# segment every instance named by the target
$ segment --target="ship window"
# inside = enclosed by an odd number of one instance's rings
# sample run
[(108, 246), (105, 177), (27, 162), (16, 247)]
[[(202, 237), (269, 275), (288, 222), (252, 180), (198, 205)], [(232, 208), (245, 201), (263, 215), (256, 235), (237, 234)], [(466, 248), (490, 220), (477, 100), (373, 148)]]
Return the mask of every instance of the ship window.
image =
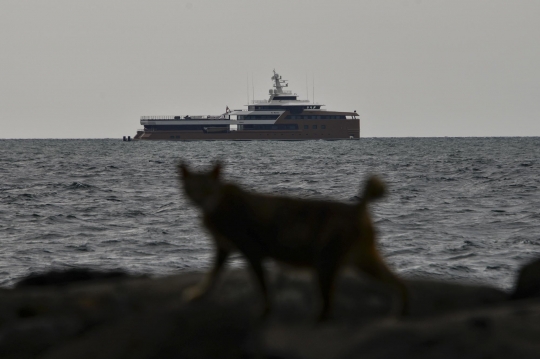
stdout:
[(304, 125), (304, 129), (309, 129), (309, 125)]
[(243, 117), (244, 120), (260, 120), (269, 119), (274, 120), (278, 118), (280, 116), (278, 115), (248, 115)]
[(171, 139), (174, 139), (174, 136), (170, 136)]
[(321, 119), (321, 116), (317, 116), (317, 119)]
[(317, 129), (317, 125), (313, 125), (312, 128), (313, 129)]
[(321, 129), (326, 129), (326, 126), (325, 125), (321, 125)]
[(287, 125), (281, 124), (276, 125), (264, 124), (251, 124), (249, 125), (243, 125), (243, 130), (298, 130), (298, 125), (296, 124), (285, 124)]
[[(204, 126), (200, 125), (152, 125), (150, 126), (145, 126), (145, 130), (149, 130), (152, 131), (156, 130), (169, 131), (191, 131), (202, 130)], [(214, 125), (211, 127), (220, 127), (227, 128), (230, 126), (228, 125)]]
[(280, 96), (278, 97), (274, 97), (273, 100), (296, 100), (296, 96)]

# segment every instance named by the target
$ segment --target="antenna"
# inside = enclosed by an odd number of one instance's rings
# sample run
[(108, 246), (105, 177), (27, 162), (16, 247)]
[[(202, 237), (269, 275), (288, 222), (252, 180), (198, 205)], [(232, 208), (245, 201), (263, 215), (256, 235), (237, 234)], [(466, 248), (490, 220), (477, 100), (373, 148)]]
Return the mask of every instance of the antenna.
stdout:
[(246, 77), (247, 93), (247, 100), (248, 102), (247, 101), (248, 106), (250, 102), (249, 99), (249, 74), (246, 74), (247, 78)]
[(307, 96), (306, 98), (309, 102), (309, 98), (308, 83), (308, 76), (306, 72), (306, 95), (307, 93), (306, 97)]
[(315, 97), (315, 92), (314, 88), (315, 90), (314, 81), (314, 72), (313, 75), (313, 79), (312, 77), (313, 83), (313, 92), (312, 90), (313, 94), (312, 92), (313, 100), (313, 104), (315, 104), (315, 99), (314, 101)]
[(254, 91), (253, 76), (253, 71), (252, 73), (252, 94), (253, 94), (252, 98), (254, 101)]

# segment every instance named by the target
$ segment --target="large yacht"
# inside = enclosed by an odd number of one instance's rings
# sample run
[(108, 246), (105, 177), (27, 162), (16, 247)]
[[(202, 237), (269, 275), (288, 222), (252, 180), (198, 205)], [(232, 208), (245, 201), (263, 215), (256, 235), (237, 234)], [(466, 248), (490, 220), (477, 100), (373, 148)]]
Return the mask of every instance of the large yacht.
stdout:
[(307, 140), (322, 139), (326, 140), (359, 139), (360, 135), (360, 119), (356, 112), (331, 111), (320, 108), (324, 105), (306, 100), (299, 100), (297, 94), (285, 89), (289, 84), (275, 71), (271, 78), (273, 82), (273, 88), (269, 90), (269, 100), (253, 100), (247, 106), (247, 110), (231, 110), (227, 107), (226, 112), (217, 116), (142, 116), (140, 122), (145, 128), (138, 130), (134, 140), (173, 140), (177, 141), (196, 140)]

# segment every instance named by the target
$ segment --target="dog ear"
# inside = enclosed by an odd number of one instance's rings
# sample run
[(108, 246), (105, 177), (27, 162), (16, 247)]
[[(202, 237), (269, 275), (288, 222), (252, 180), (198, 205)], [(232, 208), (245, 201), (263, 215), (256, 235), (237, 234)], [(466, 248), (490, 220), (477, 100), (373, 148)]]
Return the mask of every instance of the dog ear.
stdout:
[(217, 162), (211, 172), (211, 174), (212, 178), (217, 179), (220, 177), (221, 170), (222, 166), (220, 162)]
[(189, 177), (190, 174), (186, 164), (182, 163), (180, 163), (178, 166), (178, 173), (183, 177), (181, 178), (185, 178)]

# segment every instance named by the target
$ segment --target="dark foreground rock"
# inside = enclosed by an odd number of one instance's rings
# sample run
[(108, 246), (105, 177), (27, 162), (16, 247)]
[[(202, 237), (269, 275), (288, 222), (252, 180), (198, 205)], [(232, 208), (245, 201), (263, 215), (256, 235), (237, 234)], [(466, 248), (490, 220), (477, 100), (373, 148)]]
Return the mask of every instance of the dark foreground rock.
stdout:
[(515, 290), (512, 295), (512, 299), (519, 299), (536, 297), (540, 298), (540, 258), (525, 265), (521, 268), (519, 272)]
[(181, 295), (183, 288), (199, 281), (203, 276), (197, 272), (156, 279), (116, 276), (62, 285), (30, 286), (0, 291), (0, 358), (275, 358), (540, 358), (540, 299), (508, 300), (507, 293), (488, 287), (415, 280), (407, 281), (411, 291), (411, 313), (406, 319), (394, 316), (395, 298), (391, 289), (357, 276), (344, 274), (339, 281), (332, 320), (316, 325), (315, 320), (320, 305), (314, 281), (306, 274), (271, 275), (271, 286), (274, 308), (266, 321), (259, 320), (262, 298), (246, 270), (231, 270), (224, 274), (219, 284), (208, 297), (193, 303), (184, 302)]
[(54, 270), (44, 273), (32, 273), (20, 281), (16, 284), (16, 288), (40, 286), (49, 286), (54, 285), (58, 286), (87, 281), (91, 281), (103, 279), (122, 278), (126, 278), (130, 275), (123, 271), (101, 271), (84, 268), (74, 268), (66, 270)]

